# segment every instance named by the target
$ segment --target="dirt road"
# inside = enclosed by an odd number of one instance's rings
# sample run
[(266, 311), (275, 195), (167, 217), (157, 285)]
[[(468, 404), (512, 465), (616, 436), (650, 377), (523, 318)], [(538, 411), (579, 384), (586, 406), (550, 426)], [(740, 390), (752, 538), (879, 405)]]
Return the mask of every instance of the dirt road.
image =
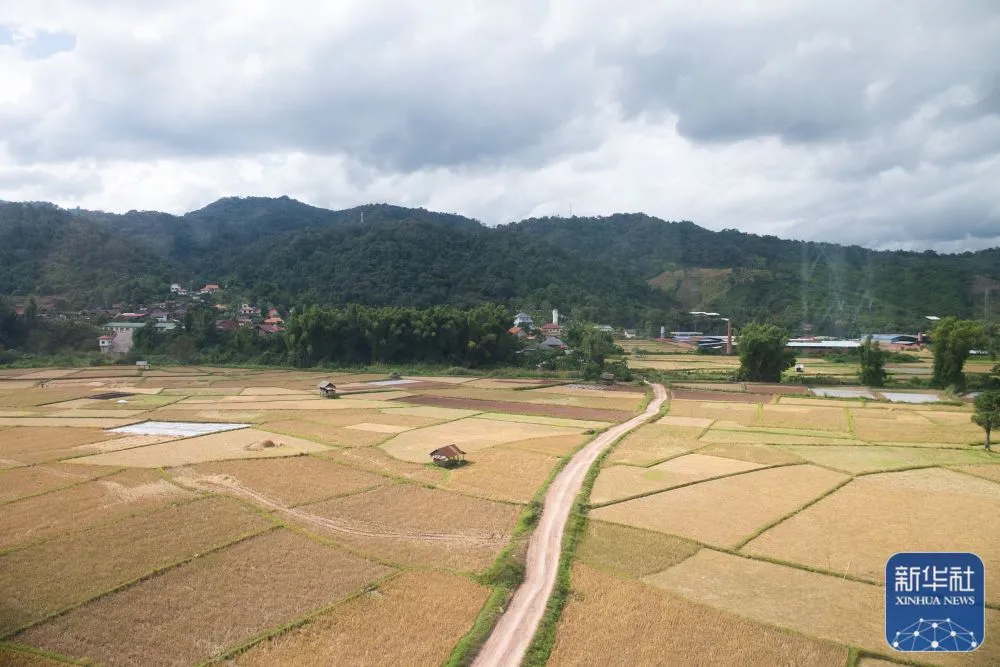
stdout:
[(662, 385), (653, 384), (654, 398), (643, 413), (601, 434), (575, 455), (552, 483), (545, 497), (543, 513), (529, 543), (524, 581), (516, 591), (507, 609), (473, 663), (473, 667), (513, 667), (520, 664), (542, 618), (555, 583), (560, 557), (564, 530), (573, 504), (590, 467), (602, 451), (621, 436), (648, 420), (658, 412), (666, 398), (666, 390)]

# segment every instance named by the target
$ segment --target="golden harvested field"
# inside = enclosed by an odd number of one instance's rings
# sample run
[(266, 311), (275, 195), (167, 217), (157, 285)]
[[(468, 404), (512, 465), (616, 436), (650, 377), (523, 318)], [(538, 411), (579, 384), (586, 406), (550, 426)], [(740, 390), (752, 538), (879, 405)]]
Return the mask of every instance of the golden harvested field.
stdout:
[(761, 426), (770, 427), (848, 432), (849, 428), (846, 409), (841, 408), (786, 405), (763, 405), (761, 416), (757, 423)]
[(405, 572), (383, 584), (377, 589), (354, 598), (317, 617), (308, 624), (264, 642), (238, 657), (235, 663), (241, 667), (327, 667), (331, 665), (349, 665), (353, 667), (381, 667), (385, 665), (440, 665), (448, 656), (452, 647), (472, 624), (489, 591), (463, 577), (439, 572)]
[(552, 426), (519, 422), (469, 418), (402, 433), (382, 444), (381, 448), (394, 457), (410, 462), (428, 462), (430, 451), (447, 444), (454, 444), (469, 453), (481, 450), (492, 446), (516, 441), (549, 436), (575, 435), (581, 433), (583, 429)]
[(278, 434), (283, 434), (316, 441), (332, 446), (345, 447), (370, 446), (389, 439), (393, 433), (380, 433), (354, 429), (354, 425), (343, 427), (299, 420), (282, 420), (280, 421), (266, 422), (258, 426), (260, 430)]
[(668, 415), (657, 420), (655, 424), (664, 426), (687, 427), (692, 427), (698, 429), (705, 429), (711, 426), (714, 420), (705, 418), (691, 417)]
[(704, 479), (753, 470), (761, 467), (761, 465), (723, 457), (707, 456), (699, 452), (680, 456), (648, 468), (623, 465), (608, 466), (602, 469), (594, 485), (590, 499), (592, 504), (598, 505), (694, 482)]
[[(968, 479), (960, 473), (942, 470), (921, 471), (875, 475), (858, 479), (750, 542), (744, 549), (748, 552), (851, 575), (875, 582), (883, 580), (886, 559), (905, 545), (907, 551), (973, 551), (989, 563), (1000, 561), (1000, 486), (984, 480)], [(994, 602), (1000, 599), (1000, 571), (986, 567), (987, 597)], [(934, 530), (927, 530), (927, 520), (933, 522)], [(975, 517), (972, 530), (967, 517)]]
[(851, 443), (866, 444), (859, 441), (855, 441), (844, 438), (821, 437), (810, 435), (802, 435), (789, 432), (783, 433), (777, 430), (768, 431), (758, 430), (729, 430), (711, 427), (700, 439), (703, 444), (713, 443), (736, 444), (752, 444), (793, 445), (800, 444), (837, 446)]
[(451, 420), (455, 420), (473, 416), (478, 414), (482, 411), (439, 407), (426, 406), (394, 407), (384, 407), (383, 404), (381, 413), (388, 415), (396, 416), (398, 415), (424, 417), (434, 419), (438, 421)]
[(489, 565), (508, 540), (521, 506), (465, 496), (409, 484), (398, 484), (302, 507), (302, 514), (286, 517), (288, 521), (338, 542), (348, 544), (359, 551), (386, 560), (413, 565), (479, 572)]
[(0, 550), (48, 538), (58, 534), (105, 522), (193, 497), (190, 493), (162, 479), (153, 471), (140, 471), (130, 470), (107, 477), (43, 495), (22, 499), (5, 505), (0, 513)]
[(956, 466), (955, 469), (969, 474), (996, 482), (1000, 482), (1000, 466), (992, 464), (982, 464), (980, 465), (966, 465)]
[(23, 389), (4, 395), (0, 396), (0, 408), (31, 407), (81, 398), (85, 398), (93, 392), (93, 388), (88, 386), (78, 386), (80, 387), (42, 388), (33, 388)]
[(553, 436), (521, 440), (506, 444), (504, 447), (552, 455), (560, 458), (572, 452), (590, 440), (592, 436), (584, 433), (577, 435)]
[(41, 427), (13, 427), (0, 431), (0, 458), (26, 464), (52, 460), (60, 455), (51, 453), (52, 451), (61, 452), (74, 447), (109, 440), (117, 436), (98, 429), (61, 429)]
[(529, 415), (494, 413), (482, 413), (474, 416), (475, 418), (488, 419), (494, 421), (506, 421), (533, 424), (538, 424), (583, 429), (603, 429), (611, 425), (611, 422), (583, 420), (535, 415)]
[[(685, 487), (596, 509), (590, 513), (594, 518), (677, 535), (713, 545), (732, 547), (767, 525), (818, 497), (846, 479), (845, 475), (809, 465), (796, 465), (760, 470)], [(781, 489), (780, 493), (762, 494), (760, 489)]]
[(250, 535), (272, 528), (273, 524), (242, 504), (225, 498), (208, 498), (165, 508), (147, 515), (128, 517), (115, 523), (60, 537), (41, 544), (0, 556), (0, 594), (5, 600), (0, 617), (0, 634), (5, 634), (19, 627), (76, 604), (163, 567), (176, 563)]
[(280, 528), (208, 555), (116, 593), (106, 596), (25, 631), (18, 639), (39, 647), (74, 657), (86, 656), (107, 665), (152, 664), (193, 664), (216, 656), (261, 632), (305, 616), (360, 589), (366, 583), (389, 575), (391, 570)]
[(639, 466), (647, 466), (670, 457), (677, 456), (701, 447), (705, 444), (696, 439), (703, 429), (689, 426), (669, 426), (657, 424), (645, 424), (632, 432), (616, 445), (607, 459), (608, 464), (621, 464)]
[[(103, 453), (73, 459), (73, 463), (83, 464), (112, 465), (146, 468), (168, 467), (210, 461), (249, 458), (265, 458), (291, 456), (327, 449), (322, 445), (301, 439), (248, 428), (238, 430), (216, 433), (129, 449)], [(257, 449), (258, 442), (271, 441), (276, 446)]]
[(917, 442), (947, 444), (965, 444), (982, 442), (984, 431), (970, 421), (963, 424), (939, 425), (915, 412), (915, 413), (896, 415), (896, 419), (859, 417), (854, 417), (854, 430), (859, 438), (871, 442)]
[(613, 570), (618, 573), (637, 578), (661, 571), (690, 557), (700, 549), (699, 545), (680, 538), (652, 531), (595, 520), (588, 520), (585, 533), (576, 553), (578, 559), (595, 567)]
[(917, 466), (971, 464), (995, 460), (991, 455), (980, 449), (936, 449), (928, 447), (886, 447), (859, 443), (855, 446), (803, 446), (785, 445), (782, 449), (802, 458), (818, 464), (853, 473), (858, 473), (897, 469)]
[(135, 423), (143, 420), (139, 418), (82, 418), (50, 417), (25, 417), (21, 418), (0, 418), (0, 425), (6, 426), (74, 428), (85, 428), (110, 429)]
[(19, 468), (0, 472), (0, 504), (26, 497), (74, 485), (94, 478), (112, 473), (121, 469), (114, 467), (106, 467), (80, 468), (76, 466), (59, 463)]
[[(884, 590), (878, 586), (703, 549), (691, 558), (661, 573), (645, 578), (648, 583), (682, 597), (759, 621), (821, 639), (851, 645), (886, 656), (894, 653), (884, 640)], [(1000, 663), (1000, 643), (986, 641), (980, 649), (970, 654), (921, 654), (921, 661), (949, 665), (994, 665)], [(1000, 632), (1000, 612), (987, 608), (986, 618), (987, 636)]]
[(315, 456), (331, 459), (351, 467), (429, 484), (439, 484), (445, 477), (447, 471), (443, 468), (402, 461), (391, 456), (378, 447), (356, 448), (332, 450), (316, 453)]
[(847, 650), (840, 646), (807, 638), (667, 594), (640, 583), (610, 575), (578, 563), (572, 570), (572, 586), (576, 593), (565, 608), (549, 665), (654, 665), (669, 664), (714, 667), (721, 665), (809, 665), (813, 667), (842, 667), (846, 662)]
[(766, 465), (771, 465), (802, 462), (803, 459), (789, 452), (768, 445), (748, 444), (729, 444), (719, 443), (717, 444), (710, 444), (697, 450), (699, 454), (730, 458)]
[(377, 487), (392, 482), (385, 477), (338, 464), (328, 459), (309, 456), (299, 456), (270, 460), (266, 459), (242, 460), (205, 463), (167, 470), (169, 474), (185, 484), (188, 480), (197, 481), (203, 479), (209, 482), (222, 476), (225, 481), (264, 495), (286, 506), (304, 504)]
[(557, 457), (530, 451), (517, 450), (504, 447), (496, 447), (473, 453), (466, 457), (468, 464), (451, 470), (441, 488), (486, 498), (523, 503), (530, 501), (558, 461)]
[(754, 426), (757, 420), (758, 408), (756, 403), (739, 403), (712, 401), (699, 401), (679, 400), (675, 399), (670, 402), (669, 417), (691, 417), (705, 419), (734, 421), (747, 426)]
[[(518, 516), (563, 457), (612, 424), (586, 416), (627, 414), (644, 399), (642, 392), (511, 391), (530, 382), (483, 381), (467, 388), (486, 406), (520, 405), (552, 412), (539, 415), (501, 414), (404, 402), (442, 385), (423, 381), (399, 387), (362, 384), (385, 376), (214, 369), (161, 369), (140, 375), (125, 368), (99, 368), (90, 378), (74, 373), (47, 382), (75, 383), (41, 388), (42, 378), (0, 384), (0, 625), (0, 638), (18, 645), (100, 664), (192, 664), (214, 659), (257, 641), (240, 659), (259, 664), (438, 664), (472, 625), (489, 591), (470, 575), (485, 571), (508, 542)], [(205, 435), (178, 436), (114, 434), (108, 428), (147, 421), (242, 422), (252, 427)], [(454, 442), (469, 451), (469, 464), (450, 470), (430, 464), (429, 450)], [(314, 385), (325, 378), (368, 392), (332, 401), (319, 398)], [(390, 454), (390, 441), (412, 448), (402, 459)], [(133, 393), (120, 399), (91, 398), (113, 390)], [(448, 379), (461, 401), (461, 386), (477, 378)], [(573, 407), (592, 402), (605, 410)], [(609, 401), (630, 410), (607, 410)]]

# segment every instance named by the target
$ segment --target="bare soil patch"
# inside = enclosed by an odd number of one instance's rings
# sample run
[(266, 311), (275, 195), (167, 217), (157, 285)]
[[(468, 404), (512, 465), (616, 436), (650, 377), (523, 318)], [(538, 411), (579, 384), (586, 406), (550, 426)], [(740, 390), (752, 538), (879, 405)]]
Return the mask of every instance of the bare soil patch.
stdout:
[(609, 464), (623, 464), (637, 466), (646, 466), (669, 457), (680, 455), (703, 446), (697, 437), (703, 429), (699, 427), (664, 425), (657, 423), (643, 425), (625, 437), (612, 451), (607, 460)]
[(407, 398), (405, 402), (421, 405), (450, 408), (467, 409), (485, 412), (516, 413), (584, 420), (610, 422), (621, 422), (630, 419), (633, 413), (618, 410), (608, 410), (592, 408), (530, 403), (518, 403), (507, 401), (424, 395), (415, 395)]
[(341, 465), (328, 459), (308, 456), (301, 456), (277, 459), (249, 460), (203, 463), (179, 469), (170, 469), (170, 473), (179, 479), (222, 476), (227, 476), (241, 486), (264, 494), (286, 505), (296, 505), (356, 492), (389, 483), (385, 477)]
[(0, 557), (0, 594), (6, 601), (0, 614), (0, 633), (5, 633), (72, 605), (83, 602), (109, 589), (133, 580), (148, 573), (252, 534), (271, 528), (273, 524), (242, 504), (225, 498), (208, 498), (161, 509), (151, 514), (129, 517), (118, 522), (62, 537)]
[(154, 471), (129, 470), (105, 478), (47, 494), (15, 501), (5, 506), (0, 514), (0, 550), (50, 537), (65, 532), (81, 529), (93, 524), (107, 522), (132, 514), (188, 498), (194, 495), (160, 478)]
[(213, 657), (267, 629), (287, 623), (342, 598), (371, 581), (387, 575), (391, 570), (284, 530), (278, 529), (203, 557), (117, 593), (107, 596), (26, 631), (20, 639), (66, 655), (85, 656), (108, 665), (146, 665), (191, 664)]
[[(838, 572), (844, 572), (876, 583), (883, 581), (885, 561), (904, 544), (907, 551), (974, 551), (988, 563), (1000, 559), (1000, 498), (975, 492), (957, 492), (920, 489), (913, 477), (900, 483), (892, 482), (892, 475), (858, 479), (755, 539), (746, 546), (746, 551)], [(1000, 597), (1000, 572), (987, 568), (987, 597), (995, 602)], [(932, 522), (933, 530), (927, 530), (927, 521)], [(940, 485), (940, 477), (932, 476), (936, 484)], [(970, 529), (970, 521), (974, 522), (976, 529)]]
[(697, 552), (701, 546), (680, 538), (652, 531), (596, 520), (588, 520), (585, 535), (576, 554), (577, 559), (596, 567), (614, 570), (618, 573), (637, 578), (663, 570), (682, 561)]
[(305, 626), (260, 644), (238, 658), (235, 663), (243, 667), (326, 667), (330, 665), (349, 665), (353, 667), (380, 667), (386, 665), (435, 665), (445, 662), (451, 649), (471, 626), (487, 595), (487, 590), (463, 577), (439, 572), (411, 572), (403, 573), (373, 591), (355, 598), (318, 617)]
[[(710, 544), (726, 547), (734, 546), (768, 524), (795, 510), (846, 479), (845, 475), (808, 465), (799, 465), (760, 470), (727, 478), (705, 482), (597, 509), (590, 513), (594, 518), (677, 535)], [(781, 489), (781, 493), (762, 494), (760, 489)]]
[(474, 452), (500, 444), (533, 438), (549, 436), (578, 435), (583, 429), (578, 429), (508, 421), (497, 421), (486, 419), (468, 418), (398, 434), (380, 447), (392, 456), (404, 460), (417, 463), (430, 462), (429, 451), (448, 444), (455, 444), (468, 453)]
[(478, 572), (488, 566), (507, 541), (520, 509), (517, 505), (501, 503), (408, 484), (399, 484), (302, 507), (303, 511), (332, 522), (328, 525), (295, 517), (288, 519), (313, 531), (383, 559), (414, 565)]
[[(146, 468), (170, 467), (210, 461), (252, 458), (263, 458), (293, 456), (326, 449), (322, 445), (298, 438), (252, 429), (239, 429), (161, 443), (131, 449), (109, 452), (73, 459), (73, 463), (122, 466)], [(266, 440), (272, 441), (275, 446), (263, 448), (253, 446)]]
[(729, 458), (707, 456), (700, 453), (694, 453), (681, 456), (648, 468), (620, 465), (605, 467), (601, 472), (594, 485), (591, 497), (592, 504), (601, 504), (641, 494), (662, 490), (712, 477), (754, 470), (762, 465)]
[(450, 471), (442, 488), (486, 498), (523, 503), (530, 501), (558, 461), (556, 457), (535, 452), (496, 447), (482, 451), (469, 454), (466, 465)]
[(119, 469), (112, 467), (80, 468), (76, 466), (58, 463), (45, 464), (11, 470), (0, 473), (0, 504), (28, 496), (39, 494), (80, 483)]
[(637, 582), (612, 576), (578, 563), (572, 571), (573, 590), (577, 592), (565, 608), (549, 665), (645, 665), (668, 664), (705, 666), (730, 665), (809, 665), (815, 667), (840, 667), (846, 662), (847, 651), (844, 647), (811, 639), (676, 597)]

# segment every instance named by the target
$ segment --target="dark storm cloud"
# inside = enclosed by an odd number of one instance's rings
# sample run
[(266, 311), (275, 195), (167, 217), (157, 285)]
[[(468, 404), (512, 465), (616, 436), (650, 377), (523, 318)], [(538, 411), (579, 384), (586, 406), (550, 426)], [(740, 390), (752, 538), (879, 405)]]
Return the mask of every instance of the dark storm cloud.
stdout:
[[(569, 202), (596, 214), (638, 209), (667, 219), (689, 218), (707, 226), (874, 245), (954, 243), (995, 238), (1000, 203), (1000, 5), (994, 0), (817, 3), (785, 1), (670, 3), (587, 0), (564, 4), (525, 1), (449, 3), (345, 1), (309, 11), (251, 0), (202, 4), (179, 0), (156, 12), (122, 1), (113, 13), (83, 9), (69, 32), (0, 27), (0, 68), (12, 52), (25, 63), (36, 54), (55, 54), (23, 66), (19, 92), (0, 102), (0, 158), (13, 167), (74, 164), (63, 174), (114, 163), (120, 177), (99, 180), (100, 187), (127, 188), (120, 174), (134, 165), (167, 180), (161, 190), (178, 197), (223, 195), (242, 180), (223, 164), (242, 161), (264, 172), (248, 185), (271, 194), (276, 174), (284, 188), (300, 183), (322, 203), (379, 196), (418, 205), (462, 206), (486, 221), (566, 210)], [(328, 165), (336, 179), (294, 171), (302, 163)], [(192, 163), (201, 165), (208, 177), (188, 184), (180, 177)], [(57, 182), (31, 186), (63, 195)], [(66, 1), (67, 15), (82, 6)]]

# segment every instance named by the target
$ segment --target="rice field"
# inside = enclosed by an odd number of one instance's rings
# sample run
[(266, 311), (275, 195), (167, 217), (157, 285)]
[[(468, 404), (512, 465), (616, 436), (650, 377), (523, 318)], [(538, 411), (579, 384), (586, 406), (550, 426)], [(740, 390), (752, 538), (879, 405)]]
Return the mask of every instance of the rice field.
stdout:
[(701, 480), (755, 470), (762, 465), (736, 459), (707, 455), (700, 453), (685, 454), (656, 465), (645, 468), (623, 465), (617, 465), (604, 468), (594, 486), (591, 495), (591, 504), (599, 505), (653, 492), (693, 483)]
[[(0, 663), (49, 665), (84, 659), (99, 664), (191, 664), (216, 660), (246, 664), (439, 664), (473, 625), (490, 589), (475, 582), (507, 545), (518, 517), (561, 459), (613, 423), (576, 414), (631, 415), (643, 392), (538, 391), (544, 383), (473, 378), (407, 378), (406, 385), (384, 384), (385, 376), (191, 367), (140, 372), (130, 368), (31, 371), (23, 369), (0, 383), (0, 644)], [(554, 414), (509, 414), (421, 404), (416, 399), (450, 386), (460, 401), (464, 387), (487, 405), (513, 405), (512, 398)], [(448, 469), (431, 464), (429, 450), (453, 442), (469, 452), (466, 465)], [(327, 378), (357, 394), (329, 401), (315, 394), (315, 383)], [(621, 411), (588, 408), (609, 398)]]
[(192, 664), (220, 656), (225, 647), (235, 646), (278, 624), (313, 613), (363, 588), (366, 583), (388, 576), (393, 570), (324, 545), (287, 530), (277, 529), (193, 560), (181, 566), (107, 596), (101, 597), (19, 634), (20, 641), (75, 658), (87, 657), (106, 665), (155, 664)]
[(572, 571), (573, 596), (564, 611), (549, 665), (643, 665), (666, 664), (710, 666), (725, 665), (809, 665), (817, 667), (843, 667), (848, 652), (843, 646), (806, 637), (675, 596), (633, 580), (619, 578), (578, 562)]
[(434, 665), (443, 663), (453, 646), (472, 624), (487, 595), (487, 589), (463, 577), (446, 573), (408, 571), (379, 586), (345, 602), (311, 620), (307, 625), (259, 644), (237, 658), (238, 667), (326, 667), (330, 665), (350, 665), (354, 667), (379, 667), (385, 665)]
[[(658, 655), (671, 655), (671, 664), (699, 664), (703, 654), (673, 656), (688, 641), (663, 630), (688, 620), (664, 618), (666, 600), (694, 605), (670, 612), (699, 619), (703, 609), (840, 651), (831, 664), (845, 664), (847, 649), (866, 652), (859, 665), (899, 664), (884, 638), (884, 570), (887, 557), (899, 551), (973, 551), (988, 563), (1000, 562), (1000, 455), (983, 451), (981, 431), (969, 423), (970, 407), (781, 397), (777, 402), (765, 399), (753, 403), (673, 399), (667, 417), (630, 435), (615, 447), (594, 483), (588, 520), (573, 569), (573, 594), (560, 622), (551, 664), (567, 664), (616, 663), (622, 654), (637, 662), (657, 663)], [(671, 468), (686, 462), (722, 459), (756, 467), (716, 479), (696, 477), (677, 489), (681, 479)], [(972, 655), (921, 654), (921, 664), (988, 665), (1000, 663), (1000, 644), (987, 642)], [(987, 564), (987, 634), (1000, 633), (1000, 576)], [(768, 664), (822, 664), (822, 657), (796, 658), (789, 652), (767, 660)], [(742, 659), (714, 654), (712, 664), (760, 664), (758, 656)], [(589, 596), (586, 581), (604, 577), (606, 589)], [(680, 441), (666, 444), (671, 436), (651, 429), (687, 429)], [(726, 642), (712, 637), (713, 649)]]
[[(671, 490), (637, 499), (605, 506), (592, 511), (591, 516), (597, 519), (676, 535), (700, 542), (723, 547), (733, 547), (759, 530), (848, 479), (846, 475), (809, 465), (793, 465), (758, 470)], [(780, 493), (762, 495), (760, 489), (781, 489)]]

